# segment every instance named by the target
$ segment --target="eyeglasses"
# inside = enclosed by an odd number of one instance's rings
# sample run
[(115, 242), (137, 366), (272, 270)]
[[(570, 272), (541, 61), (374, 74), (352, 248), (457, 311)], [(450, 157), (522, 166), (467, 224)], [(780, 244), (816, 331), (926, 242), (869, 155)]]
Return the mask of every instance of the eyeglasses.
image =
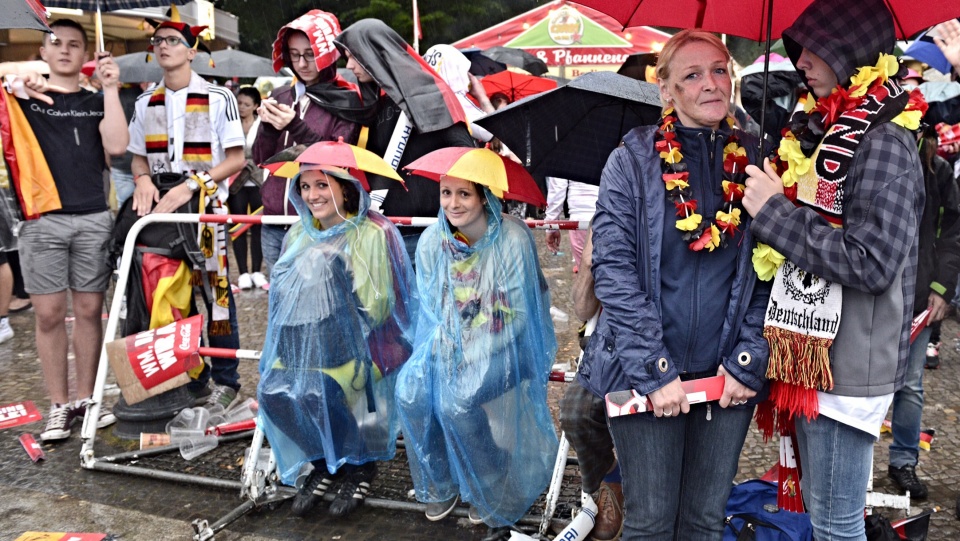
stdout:
[(305, 59), (309, 63), (315, 62), (315, 55), (311, 50), (308, 53), (302, 54), (295, 52), (288, 52), (292, 63), (294, 64), (298, 63), (301, 59)]
[(150, 38), (149, 42), (152, 46), (157, 47), (164, 43), (166, 43), (169, 47), (173, 47), (181, 43), (185, 46), (189, 48), (190, 46), (185, 40), (179, 37), (173, 36), (169, 36), (163, 37), (159, 36), (155, 36)]

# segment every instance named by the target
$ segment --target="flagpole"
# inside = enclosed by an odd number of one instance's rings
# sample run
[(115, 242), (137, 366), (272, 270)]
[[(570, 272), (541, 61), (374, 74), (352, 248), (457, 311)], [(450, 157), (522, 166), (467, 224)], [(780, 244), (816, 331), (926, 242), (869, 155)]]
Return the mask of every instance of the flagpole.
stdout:
[(417, 0), (412, 0), (413, 40), (413, 48), (418, 55), (419, 53), (419, 43), (421, 31), (419, 13)]

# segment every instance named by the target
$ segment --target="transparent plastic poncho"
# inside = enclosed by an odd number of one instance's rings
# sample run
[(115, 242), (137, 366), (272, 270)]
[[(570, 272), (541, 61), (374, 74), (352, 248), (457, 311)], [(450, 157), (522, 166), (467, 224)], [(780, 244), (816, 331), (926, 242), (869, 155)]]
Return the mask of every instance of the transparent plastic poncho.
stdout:
[(441, 209), (440, 220), (424, 232), (417, 247), (417, 281), (421, 302), (414, 353), (402, 370), (397, 385), (397, 401), (417, 499), (423, 502), (444, 502), (457, 494), (477, 508), (486, 524), (495, 527), (509, 525), (520, 519), (548, 485), (559, 444), (547, 402), (547, 383), (557, 346), (549, 311), (551, 298), (540, 267), (532, 232), (521, 221), (501, 214), (501, 203), (485, 189), (488, 226), (485, 236), (472, 246), (455, 239)]
[(323, 459), (332, 474), (345, 463), (358, 465), (369, 461), (393, 459), (399, 428), (394, 399), (394, 389), (398, 371), (411, 354), (418, 303), (412, 268), (397, 228), (382, 215), (369, 210), (369, 195), (354, 181), (361, 195), (359, 214), (327, 230), (319, 230), (302, 198), (293, 191), (290, 198), (302, 220), (289, 229), (283, 251), (272, 272), (267, 332), (260, 362), (261, 378), (258, 387), (259, 421), (277, 457), (281, 482), (292, 486), (307, 463)]

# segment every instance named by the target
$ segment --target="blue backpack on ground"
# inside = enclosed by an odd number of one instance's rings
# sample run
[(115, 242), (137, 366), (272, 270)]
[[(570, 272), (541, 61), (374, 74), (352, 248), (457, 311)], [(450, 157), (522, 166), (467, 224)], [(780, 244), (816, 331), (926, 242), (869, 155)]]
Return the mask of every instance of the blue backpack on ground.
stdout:
[(777, 490), (775, 484), (760, 480), (750, 480), (732, 488), (726, 507), (726, 526), (724, 532), (723, 541), (812, 541), (813, 537), (809, 514), (797, 513), (781, 510), (777, 506)]

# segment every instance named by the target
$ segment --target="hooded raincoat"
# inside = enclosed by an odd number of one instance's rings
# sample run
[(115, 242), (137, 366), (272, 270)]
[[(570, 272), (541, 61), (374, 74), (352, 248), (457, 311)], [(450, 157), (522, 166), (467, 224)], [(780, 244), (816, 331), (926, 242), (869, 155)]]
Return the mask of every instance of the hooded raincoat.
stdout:
[(546, 400), (547, 380), (557, 347), (549, 311), (550, 295), (540, 268), (532, 233), (521, 221), (501, 214), (501, 203), (485, 188), (487, 231), (472, 247), (455, 238), (442, 210), (439, 221), (424, 232), (417, 248), (417, 284), (422, 302), (414, 353), (399, 375), (397, 399), (417, 499), (424, 502), (444, 502), (458, 495), (476, 507), (486, 524), (497, 527), (514, 524), (549, 484), (558, 441)]
[(283, 252), (272, 272), (267, 333), (260, 363), (261, 380), (258, 387), (259, 421), (276, 454), (282, 482), (292, 485), (304, 464), (324, 459), (331, 474), (345, 463), (357, 465), (374, 460), (388, 460), (394, 456), (399, 427), (394, 404), (394, 385), (398, 369), (410, 356), (418, 304), (411, 266), (397, 228), (380, 214), (369, 210), (369, 196), (352, 177), (347, 176), (360, 193), (359, 213), (327, 230), (319, 229), (304, 201), (295, 193), (291, 198), (302, 220), (289, 230)]
[[(422, 156), (437, 149), (454, 146), (475, 147), (475, 143), (466, 125), (466, 116), (454, 92), (432, 68), (394, 31), (382, 21), (374, 19), (363, 19), (346, 28), (334, 41), (339, 49), (352, 55), (354, 59), (371, 77), (382, 92), (375, 102), (376, 116), (370, 124), (366, 148), (382, 157), (386, 152), (402, 111), (409, 121), (411, 128), (399, 157), (386, 156), (385, 160), (398, 170)], [(439, 187), (435, 181), (416, 175), (406, 175), (406, 190), (394, 181), (375, 175), (367, 175), (373, 191), (388, 190), (381, 208), (387, 216), (434, 217), (439, 209)]]

